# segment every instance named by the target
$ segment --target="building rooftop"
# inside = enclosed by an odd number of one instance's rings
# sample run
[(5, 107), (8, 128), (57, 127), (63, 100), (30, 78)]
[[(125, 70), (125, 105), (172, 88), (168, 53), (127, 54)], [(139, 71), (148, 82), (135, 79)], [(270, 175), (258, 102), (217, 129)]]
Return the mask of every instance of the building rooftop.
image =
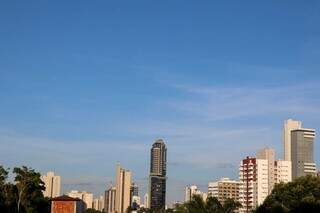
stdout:
[(63, 196), (56, 197), (51, 199), (51, 201), (83, 201), (81, 199), (77, 198), (73, 198), (66, 195), (61, 195)]

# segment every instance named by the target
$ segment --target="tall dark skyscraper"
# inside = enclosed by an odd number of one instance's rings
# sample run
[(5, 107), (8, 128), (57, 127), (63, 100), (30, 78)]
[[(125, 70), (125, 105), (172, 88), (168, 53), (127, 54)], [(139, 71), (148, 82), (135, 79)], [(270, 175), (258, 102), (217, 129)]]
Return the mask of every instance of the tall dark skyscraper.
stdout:
[(165, 209), (166, 201), (166, 171), (167, 151), (166, 146), (163, 140), (159, 139), (152, 145), (151, 152), (150, 172), (149, 181), (149, 207), (154, 210), (163, 210)]

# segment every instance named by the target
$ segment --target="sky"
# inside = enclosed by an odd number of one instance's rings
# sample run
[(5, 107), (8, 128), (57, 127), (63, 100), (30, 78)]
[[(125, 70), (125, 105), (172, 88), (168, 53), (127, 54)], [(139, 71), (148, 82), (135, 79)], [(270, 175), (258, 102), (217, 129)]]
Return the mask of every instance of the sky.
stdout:
[[(120, 162), (125, 168), (133, 171), (133, 180), (139, 184), (141, 196), (146, 192), (151, 144), (158, 138), (164, 138), (168, 149), (168, 180), (167, 197), (168, 203), (183, 199), (185, 185), (196, 184), (204, 191), (208, 181), (214, 181), (222, 177), (238, 178), (238, 167), (241, 159), (247, 156), (254, 156), (258, 149), (266, 147), (275, 148), (278, 160), (283, 157), (282, 131), (284, 120), (291, 118), (303, 121), (303, 127), (320, 129), (320, 2), (315, 0), (305, 1), (284, 0), (256, 1), (199, 1), (177, 0), (149, 1), (116, 1), (90, 0), (64, 1), (32, 0), (26, 1), (2, 0), (0, 7), (0, 163), (6, 167), (26, 165), (35, 169), (43, 174), (52, 170), (62, 177), (62, 191), (66, 192), (72, 189), (87, 190), (98, 196), (114, 181), (116, 163)], [(320, 142), (316, 138), (315, 149), (315, 161), (320, 166)]]

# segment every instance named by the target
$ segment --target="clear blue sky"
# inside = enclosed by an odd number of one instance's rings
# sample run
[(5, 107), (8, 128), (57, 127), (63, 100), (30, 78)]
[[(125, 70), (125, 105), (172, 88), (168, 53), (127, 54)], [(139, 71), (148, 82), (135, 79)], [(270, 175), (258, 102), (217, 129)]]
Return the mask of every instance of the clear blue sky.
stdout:
[[(78, 1), (28, 1), (2, 0), (0, 7), (0, 163), (9, 166), (28, 165), (42, 172), (53, 170), (62, 176), (64, 192), (71, 189), (84, 189), (99, 194), (113, 178), (117, 161), (133, 171), (135, 179), (145, 192), (149, 165), (149, 150), (154, 140), (164, 138), (168, 147), (168, 201), (181, 200), (183, 196), (183, 188), (188, 184), (197, 184), (204, 187), (209, 180), (215, 180), (222, 176), (237, 178), (239, 160), (248, 155), (254, 155), (257, 149), (268, 146), (276, 149), (278, 158), (282, 157), (282, 127), (284, 119), (293, 118), (301, 120), (305, 127), (320, 129), (320, 1), (191, 1), (181, 0), (159, 1)], [(316, 162), (320, 165), (319, 143), (317, 139), (316, 150)]]

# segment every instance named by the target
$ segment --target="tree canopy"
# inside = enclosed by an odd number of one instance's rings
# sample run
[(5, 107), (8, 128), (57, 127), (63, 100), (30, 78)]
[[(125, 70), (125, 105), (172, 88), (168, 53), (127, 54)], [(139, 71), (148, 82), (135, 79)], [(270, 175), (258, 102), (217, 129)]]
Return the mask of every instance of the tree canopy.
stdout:
[(176, 205), (174, 212), (179, 213), (232, 213), (241, 206), (241, 204), (231, 199), (227, 199), (223, 204), (219, 202), (217, 198), (213, 197), (208, 197), (205, 202), (200, 195), (194, 195), (190, 201), (183, 204), (180, 204)]
[(44, 197), (42, 192), (45, 188), (44, 183), (41, 181), (40, 174), (34, 170), (25, 166), (21, 167), (17, 167), (13, 169), (14, 179), (14, 183), (7, 182), (8, 175), (10, 170), (5, 168), (0, 165), (0, 212), (7, 213), (33, 213), (44, 212), (42, 213), (50, 212), (50, 203), (49, 199)]
[(256, 209), (255, 213), (283, 213), (287, 212), (294, 213), (302, 213), (306, 212), (311, 213), (320, 212), (320, 177), (307, 176), (298, 178), (292, 182), (286, 183), (287, 184), (282, 183), (275, 185), (275, 186), (272, 192), (266, 199), (263, 204)]

